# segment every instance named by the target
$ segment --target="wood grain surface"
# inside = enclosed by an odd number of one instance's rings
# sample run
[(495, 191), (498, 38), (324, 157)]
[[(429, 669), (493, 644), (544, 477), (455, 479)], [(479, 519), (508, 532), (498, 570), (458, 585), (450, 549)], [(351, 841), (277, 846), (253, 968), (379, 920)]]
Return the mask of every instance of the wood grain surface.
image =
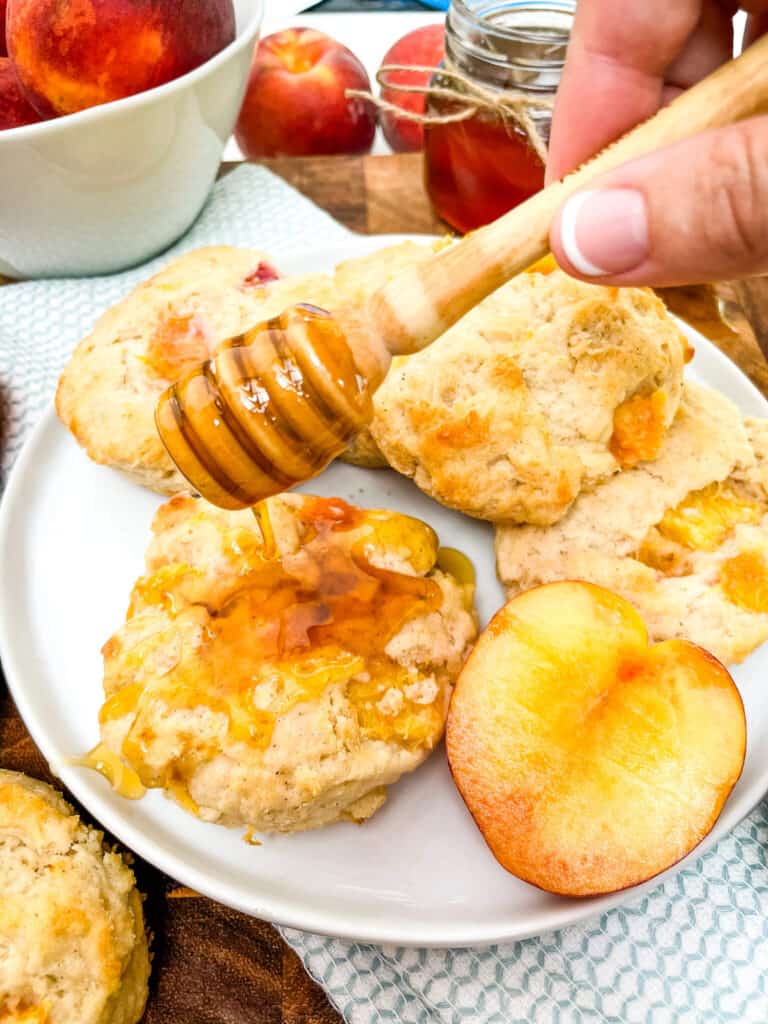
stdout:
[[(154, 955), (150, 1000), (143, 1024), (338, 1024), (340, 1018), (271, 925), (247, 917), (190, 892), (141, 861), (135, 864), (141, 890), (147, 894), (146, 912), (154, 937)], [(447, 229), (433, 214), (423, 189), (419, 156), (362, 157), (331, 157), (264, 161), (267, 166), (352, 229), (366, 233), (410, 232), (441, 233)], [(768, 286), (764, 279), (709, 288), (676, 289), (662, 293), (671, 308), (693, 323), (721, 347), (768, 396), (768, 366), (760, 349), (768, 353)], [(24, 727), (4, 684), (0, 682), (0, 767), (19, 770), (53, 782), (46, 764)]]

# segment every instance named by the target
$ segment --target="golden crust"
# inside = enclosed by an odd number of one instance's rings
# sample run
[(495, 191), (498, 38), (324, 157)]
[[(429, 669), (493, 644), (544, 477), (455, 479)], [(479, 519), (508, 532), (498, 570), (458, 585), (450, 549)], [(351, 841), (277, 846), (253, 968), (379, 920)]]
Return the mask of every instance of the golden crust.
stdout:
[(47, 785), (18, 773), (0, 770), (0, 976), (0, 1021), (9, 1024), (135, 1024), (142, 1015), (146, 1000), (149, 963), (141, 900), (132, 873), (120, 855), (103, 847), (102, 834), (84, 825), (59, 793)]
[(222, 342), (297, 302), (308, 302), (332, 310), (347, 302), (360, 303), (377, 287), (405, 265), (426, 259), (433, 249), (408, 242), (341, 264), (333, 274), (313, 274), (270, 280), (275, 272), (269, 257), (260, 251), (222, 246), (196, 250), (174, 260), (105, 313), (76, 348), (59, 381), (56, 399), (57, 414), (94, 461), (119, 469), (144, 486), (168, 494), (189, 488), (166, 454), (155, 429), (154, 412), (159, 395), (184, 372), (208, 358)]
[[(677, 637), (698, 643), (726, 663), (739, 662), (768, 637), (768, 611), (755, 611), (728, 598), (723, 576), (736, 557), (746, 554), (764, 561), (768, 554), (768, 422), (756, 420), (743, 421), (735, 407), (721, 394), (687, 382), (677, 418), (670, 428), (658, 459), (616, 475), (577, 500), (567, 515), (553, 527), (507, 526), (497, 530), (497, 559), (499, 575), (510, 596), (540, 583), (564, 579), (584, 579), (610, 589), (629, 600), (643, 616), (653, 641)], [(699, 530), (690, 507), (670, 520), (670, 513), (693, 496), (711, 493), (718, 500), (728, 502), (731, 491), (744, 506), (736, 505), (732, 522), (715, 519), (713, 532), (704, 512)], [(755, 578), (749, 582), (756, 589), (766, 584)]]
[(672, 419), (679, 401), (685, 353), (685, 339), (657, 297), (649, 289), (612, 289), (580, 283), (557, 271), (551, 274), (522, 274), (499, 289), (427, 349), (392, 369), (376, 396), (372, 435), (386, 460), (439, 502), (475, 517), (491, 520), (545, 524), (558, 521), (578, 494), (621, 468), (612, 448), (616, 412), (633, 396), (648, 396), (658, 408), (660, 437)]
[[(291, 831), (316, 827), (349, 817), (362, 821), (383, 804), (387, 786), (422, 763), (442, 735), (450, 689), (476, 631), (469, 587), (435, 568), (437, 541), (429, 526), (392, 512), (363, 513), (339, 502), (288, 494), (267, 502), (267, 542), (251, 512), (226, 512), (181, 494), (158, 510), (147, 558), (147, 574), (135, 587), (126, 623), (104, 646), (106, 704), (101, 712), (102, 742), (149, 786), (160, 786), (205, 820), (269, 831)], [(428, 595), (411, 604), (414, 590)], [(380, 572), (389, 573), (382, 585), (375, 582)]]

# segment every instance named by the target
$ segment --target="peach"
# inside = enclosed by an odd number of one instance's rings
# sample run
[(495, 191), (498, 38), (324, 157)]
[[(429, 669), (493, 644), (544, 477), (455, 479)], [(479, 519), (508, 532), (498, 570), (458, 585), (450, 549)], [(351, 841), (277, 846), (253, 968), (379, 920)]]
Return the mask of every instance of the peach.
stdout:
[(8, 0), (7, 45), (22, 87), (30, 103), (44, 116), (67, 114), (132, 95), (170, 81), (201, 65), (235, 38), (233, 0), (101, 0)]
[(7, 58), (0, 58), (0, 130), (12, 128), (37, 122), (42, 119), (28, 103), (22, 92), (12, 66), (11, 61)]
[(371, 148), (376, 128), (376, 113), (372, 104), (362, 99), (345, 96), (346, 89), (369, 90), (370, 83), (364, 67), (351, 51), (327, 35), (309, 28), (292, 28), (275, 33), (262, 40), (255, 53), (244, 102), (236, 128), (236, 138), (246, 156), (253, 159), (262, 157), (365, 153)]
[(7, 0), (0, 0), (0, 56), (7, 56), (7, 47), (5, 33), (5, 24), (6, 16)]
[(746, 748), (745, 714), (739, 692), (727, 671), (711, 654), (688, 642), (673, 639), (650, 647), (644, 623), (628, 602), (604, 589), (584, 582), (558, 582), (529, 590), (507, 602), (480, 637), (456, 684), (447, 723), (447, 752), (455, 782), (494, 856), (511, 873), (545, 890), (567, 896), (587, 896), (616, 891), (651, 878), (680, 860), (710, 832), (741, 772)]
[[(442, 24), (422, 26), (410, 32), (395, 43), (384, 56), (382, 64), (414, 65), (436, 69), (445, 57), (445, 30)], [(424, 130), (422, 125), (387, 111), (382, 111), (380, 119), (383, 132), (392, 149), (397, 152), (410, 152), (422, 150), (424, 145)], [(408, 93), (383, 87), (381, 91), (381, 98), (412, 113), (423, 114), (426, 108), (426, 96), (422, 93)], [(415, 71), (390, 72), (386, 77), (387, 84), (427, 86), (432, 76), (431, 72)]]
[(640, 393), (631, 396), (619, 405), (614, 412), (614, 430), (609, 445), (610, 450), (622, 468), (629, 468), (642, 461), (653, 460), (658, 455), (666, 435), (666, 420), (667, 396), (662, 388), (648, 394)]

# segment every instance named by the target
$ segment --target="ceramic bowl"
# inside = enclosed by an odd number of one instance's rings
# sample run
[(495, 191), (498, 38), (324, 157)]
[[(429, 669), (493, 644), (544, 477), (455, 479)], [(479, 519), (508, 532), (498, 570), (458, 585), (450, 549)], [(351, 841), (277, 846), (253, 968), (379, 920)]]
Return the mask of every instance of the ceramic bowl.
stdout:
[(232, 131), (241, 104), (253, 50), (263, 16), (263, 0), (234, 0), (238, 33), (232, 43), (200, 67), (164, 85), (130, 97), (53, 120), (0, 132), (0, 275), (19, 278), (106, 274), (143, 262), (171, 244), (186, 231), (200, 211), (214, 181), (225, 144)]

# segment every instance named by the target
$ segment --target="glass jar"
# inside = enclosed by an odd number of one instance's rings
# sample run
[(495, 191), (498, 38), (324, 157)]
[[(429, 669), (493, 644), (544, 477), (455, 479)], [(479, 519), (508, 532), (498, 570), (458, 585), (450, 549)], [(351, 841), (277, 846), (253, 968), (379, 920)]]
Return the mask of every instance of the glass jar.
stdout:
[[(436, 72), (431, 86), (466, 95), (471, 104), (469, 90), (451, 72), (465, 77), (488, 93), (490, 100), (464, 119), (425, 126), (425, 169), (427, 189), (438, 215), (462, 233), (492, 221), (542, 188), (545, 168), (523, 129), (506, 113), (490, 105), (505, 92), (514, 92), (539, 100), (552, 100), (560, 81), (576, 4), (565, 0), (453, 0), (446, 20), (446, 59), (443, 71)], [(431, 94), (427, 113), (431, 116), (461, 115), (468, 105), (454, 98)], [(545, 146), (548, 141), (552, 108), (530, 105), (526, 110)]]

